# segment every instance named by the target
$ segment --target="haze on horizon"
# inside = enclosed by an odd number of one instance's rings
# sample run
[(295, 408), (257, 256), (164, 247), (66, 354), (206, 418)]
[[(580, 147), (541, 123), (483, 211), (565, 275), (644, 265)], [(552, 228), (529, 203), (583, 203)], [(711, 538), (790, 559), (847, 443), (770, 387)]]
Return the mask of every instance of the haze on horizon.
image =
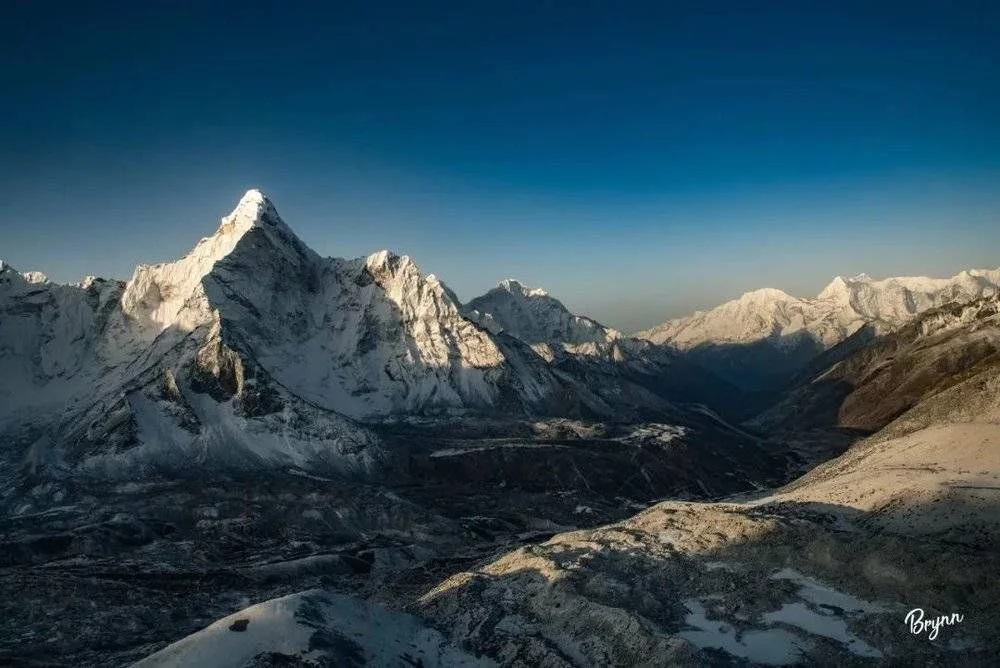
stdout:
[(814, 295), (836, 274), (952, 276), (963, 268), (1000, 266), (1000, 7), (995, 3), (796, 3), (794, 7), (751, 8), (736, 1), (623, 7), (556, 3), (512, 3), (501, 7), (352, 3), (297, 12), (284, 3), (255, 3), (253, 10), (195, 7), (162, 10), (139, 6), (20, 3), (5, 10), (0, 123), (0, 257), (22, 271), (39, 270), (62, 282), (89, 274), (128, 278), (135, 264), (175, 260), (210, 233), (248, 187), (262, 189), (301, 238), (320, 254), (354, 258), (385, 247), (409, 256), (468, 300), (509, 277), (544, 288), (572, 309), (629, 332), (768, 286), (802, 296)]

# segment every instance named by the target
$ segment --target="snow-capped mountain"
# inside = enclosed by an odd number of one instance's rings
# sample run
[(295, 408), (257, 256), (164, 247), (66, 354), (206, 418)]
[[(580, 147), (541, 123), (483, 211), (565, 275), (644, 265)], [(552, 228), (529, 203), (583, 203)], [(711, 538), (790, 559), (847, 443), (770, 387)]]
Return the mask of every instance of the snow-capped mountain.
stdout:
[[(467, 317), (492, 332), (511, 336), (524, 343), (559, 370), (571, 373), (576, 378), (584, 378), (588, 386), (612, 403), (623, 397), (634, 395), (632, 404), (643, 404), (642, 395), (651, 395), (674, 402), (701, 402), (726, 412), (738, 399), (741, 392), (703, 368), (693, 365), (672, 349), (627, 336), (588, 317), (574, 314), (543, 289), (528, 287), (513, 279), (506, 279), (487, 293), (468, 302), (462, 310)], [(646, 403), (656, 402), (651, 396)]]
[[(4, 376), (0, 433), (11, 446), (1, 449), (0, 456), (23, 474), (72, 472), (77, 476), (124, 477), (167, 471), (183, 472), (195, 461), (202, 467), (255, 467), (263, 463), (315, 467), (362, 474), (380, 459), (374, 437), (342, 415), (319, 406), (277, 381), (248, 348), (240, 347), (240, 330), (229, 322), (236, 308), (257, 309), (282, 295), (268, 295), (263, 280), (268, 269), (281, 271), (289, 282), (311, 275), (318, 258), (294, 237), (261, 194), (251, 190), (213, 236), (202, 239), (189, 254), (177, 262), (138, 267), (127, 284), (89, 277), (77, 285), (61, 285), (30, 280), (5, 265), (0, 281), (0, 368)], [(253, 276), (260, 280), (257, 293), (246, 283), (229, 293), (232, 281)]]
[(252, 191), (243, 200), (234, 215), (232, 231), (220, 229), (220, 234), (242, 234), (236, 246), (216, 262), (203, 284), (228, 333), (279, 382), (320, 407), (365, 420), (395, 414), (482, 408), (496, 405), (504, 392), (514, 390), (527, 402), (543, 401), (552, 379), (512, 374), (508, 356), (493, 337), (464, 318), (454, 295), (432, 275), (426, 277), (408, 257), (383, 251), (361, 259), (319, 258), (288, 231), (268, 201)]
[(785, 355), (791, 341), (810, 354), (841, 340), (866, 321), (889, 328), (930, 305), (995, 291), (1000, 272), (967, 272), (947, 282), (927, 279), (837, 279), (815, 300), (800, 300), (776, 291), (758, 291), (704, 314), (665, 325), (669, 347), (630, 337), (575, 313), (541, 290), (510, 280), (464, 306), (436, 276), (423, 274), (409, 258), (384, 251), (360, 259), (321, 258), (296, 237), (264, 195), (251, 189), (214, 232), (178, 261), (138, 267), (127, 283), (90, 277), (75, 285), (54, 284), (38, 273), (21, 274), (5, 263), (0, 268), (0, 434), (11, 446), (0, 451), (0, 458), (22, 472), (61, 471), (116, 477), (185, 468), (192, 459), (204, 467), (279, 465), (357, 473), (370, 472), (384, 456), (368, 424), (414, 416), (456, 419), (467, 417), (534, 418), (544, 416), (622, 420), (666, 420), (708, 431), (727, 427), (683, 405), (700, 402), (727, 412), (742, 394), (729, 383), (691, 362), (698, 332), (711, 332), (710, 345), (760, 341)]
[(117, 476), (184, 467), (193, 459), (203, 465), (250, 466), (266, 463), (364, 472), (381, 457), (374, 436), (354, 420), (371, 422), (402, 415), (464, 416), (612, 415), (624, 405), (665, 408), (663, 399), (651, 394), (610, 401), (589, 390), (585, 380), (557, 371), (517, 338), (487, 330), (466, 318), (454, 294), (432, 275), (424, 275), (409, 258), (384, 251), (353, 260), (321, 258), (299, 240), (260, 191), (250, 190), (214, 232), (178, 261), (138, 267), (126, 283), (89, 278), (77, 285), (52, 284), (39, 274), (20, 274), (7, 264), (0, 266), (0, 367), (5, 381), (0, 389), (0, 434), (14, 446), (1, 450), (0, 457), (27, 471), (61, 470)]
[(867, 324), (878, 334), (893, 331), (927, 309), (953, 302), (966, 302), (1000, 292), (1000, 269), (992, 270), (967, 270), (949, 279), (918, 277), (900, 277), (875, 280), (865, 274), (849, 278), (837, 276), (814, 298), (798, 298), (776, 289), (768, 288), (752, 291), (712, 309), (669, 321), (651, 329), (639, 332), (635, 336), (688, 353), (693, 360), (729, 379), (750, 387), (765, 387), (784, 380), (817, 354), (842, 341)]
[(493, 333), (504, 332), (528, 344), (540, 355), (550, 362), (571, 355), (602, 357), (607, 356), (621, 358), (622, 352), (618, 348), (626, 339), (622, 334), (587, 317), (573, 314), (559, 301), (540, 288), (530, 288), (513, 279), (507, 279), (500, 282), (497, 287), (467, 303), (464, 308), (465, 315)]

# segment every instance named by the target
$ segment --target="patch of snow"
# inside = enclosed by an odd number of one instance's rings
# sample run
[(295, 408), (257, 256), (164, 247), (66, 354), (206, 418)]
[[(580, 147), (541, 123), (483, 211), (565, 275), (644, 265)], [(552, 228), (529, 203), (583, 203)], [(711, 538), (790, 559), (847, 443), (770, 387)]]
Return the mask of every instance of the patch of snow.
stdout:
[(809, 633), (826, 637), (844, 644), (848, 651), (859, 656), (871, 658), (883, 658), (882, 652), (868, 644), (850, 632), (845, 620), (830, 611), (819, 613), (803, 603), (786, 603), (777, 611), (763, 614), (764, 621), (771, 623), (779, 622), (800, 628)]
[(666, 447), (685, 436), (688, 432), (688, 428), (683, 426), (657, 423), (646, 423), (635, 426), (628, 434), (614, 439), (627, 444), (639, 446), (646, 444), (655, 444), (662, 447)]
[(706, 570), (711, 571), (723, 570), (724, 571), (734, 571), (735, 569), (733, 565), (729, 563), (725, 562), (717, 561), (712, 561), (710, 562), (706, 562), (703, 564)]
[(734, 627), (723, 622), (708, 619), (705, 608), (698, 599), (689, 599), (684, 602), (689, 611), (685, 618), (685, 624), (691, 628), (677, 632), (677, 636), (699, 648), (721, 650), (731, 655), (766, 665), (791, 665), (799, 662), (802, 651), (810, 646), (801, 637), (783, 629), (749, 630), (738, 633)]
[[(682, 631), (678, 635), (699, 647), (720, 649), (732, 655), (768, 665), (786, 665), (799, 662), (801, 653), (811, 646), (810, 640), (779, 625), (785, 625), (799, 629), (805, 633), (824, 637), (840, 643), (851, 653), (866, 658), (883, 658), (882, 652), (851, 632), (847, 623), (867, 614), (888, 612), (890, 608), (881, 604), (863, 600), (836, 590), (816, 580), (787, 567), (772, 574), (771, 578), (794, 582), (799, 587), (795, 595), (801, 600), (784, 603), (778, 610), (764, 613), (761, 618), (767, 628), (739, 632), (724, 622), (709, 620), (701, 600), (693, 599), (684, 602), (690, 612), (685, 619), (687, 625), (695, 628)], [(731, 570), (732, 566), (724, 562), (706, 562), (705, 567), (709, 570)]]
[(848, 613), (872, 613), (885, 612), (890, 609), (882, 604), (866, 601), (834, 589), (813, 578), (807, 576), (789, 568), (785, 568), (773, 573), (770, 578), (791, 581), (800, 587), (797, 595), (815, 605), (836, 607)]
[(48, 283), (49, 279), (44, 273), (35, 271), (30, 271), (22, 274), (24, 278), (28, 283), (35, 284), (41, 284)]

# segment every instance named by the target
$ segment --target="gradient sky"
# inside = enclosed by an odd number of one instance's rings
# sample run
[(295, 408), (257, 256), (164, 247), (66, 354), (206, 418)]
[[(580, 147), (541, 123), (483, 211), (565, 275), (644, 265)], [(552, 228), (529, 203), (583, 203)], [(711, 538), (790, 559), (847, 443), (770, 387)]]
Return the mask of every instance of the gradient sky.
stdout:
[(541, 1), (520, 3), (267, 3), (6, 3), (0, 21), (0, 257), (22, 270), (40, 270), (62, 282), (93, 274), (128, 278), (134, 265), (174, 259), (211, 231), (248, 187), (268, 192), (289, 225), (320, 254), (353, 258), (385, 247), (411, 255), (424, 271), (436, 273), (466, 301), (508, 276), (545, 288), (573, 309), (630, 331), (767, 286), (814, 295), (837, 273), (952, 275), (963, 268), (1000, 266), (1000, 2), (754, 2), (562, 3)]

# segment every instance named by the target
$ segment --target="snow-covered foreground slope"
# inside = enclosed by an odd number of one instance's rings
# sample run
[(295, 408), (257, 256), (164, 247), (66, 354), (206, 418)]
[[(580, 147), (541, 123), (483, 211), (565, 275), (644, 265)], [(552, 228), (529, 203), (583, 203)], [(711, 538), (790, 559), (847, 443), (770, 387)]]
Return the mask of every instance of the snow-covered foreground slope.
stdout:
[(767, 387), (786, 380), (818, 353), (844, 340), (864, 325), (869, 325), (879, 334), (895, 330), (925, 310), (952, 302), (964, 303), (1000, 292), (1000, 269), (990, 270), (967, 270), (951, 278), (900, 277), (875, 280), (864, 274), (850, 278), (836, 277), (816, 298), (797, 298), (775, 289), (756, 290), (709, 310), (669, 321), (652, 329), (637, 333), (637, 337), (685, 351), (695, 361), (729, 379), (750, 387)]
[[(1000, 569), (1000, 393), (980, 392), (973, 416), (956, 404), (949, 413), (921, 403), (892, 424), (918, 421), (929, 411), (937, 417), (935, 424), (898, 437), (891, 427), (778, 492), (752, 500), (711, 503), (663, 502), (623, 522), (595, 529), (561, 534), (543, 543), (525, 547), (447, 579), (418, 599), (421, 612), (469, 648), (511, 665), (710, 665), (746, 661), (756, 665), (867, 665), (870, 661), (912, 665), (996, 665), (1000, 652), (994, 633), (1000, 618), (1000, 592), (989, 584)], [(914, 632), (905, 617), (917, 608), (926, 620), (958, 614), (962, 621), (944, 626), (931, 638), (930, 629)], [(977, 380), (995, 389), (998, 371), (994, 368)]]
[(451, 668), (495, 665), (492, 661), (474, 657), (456, 647), (418, 618), (397, 612), (350, 597), (317, 590), (313, 590), (263, 602), (224, 618), (193, 634), (134, 664), (134, 668), (249, 668), (253, 666), (313, 665), (320, 666), (414, 666)]

